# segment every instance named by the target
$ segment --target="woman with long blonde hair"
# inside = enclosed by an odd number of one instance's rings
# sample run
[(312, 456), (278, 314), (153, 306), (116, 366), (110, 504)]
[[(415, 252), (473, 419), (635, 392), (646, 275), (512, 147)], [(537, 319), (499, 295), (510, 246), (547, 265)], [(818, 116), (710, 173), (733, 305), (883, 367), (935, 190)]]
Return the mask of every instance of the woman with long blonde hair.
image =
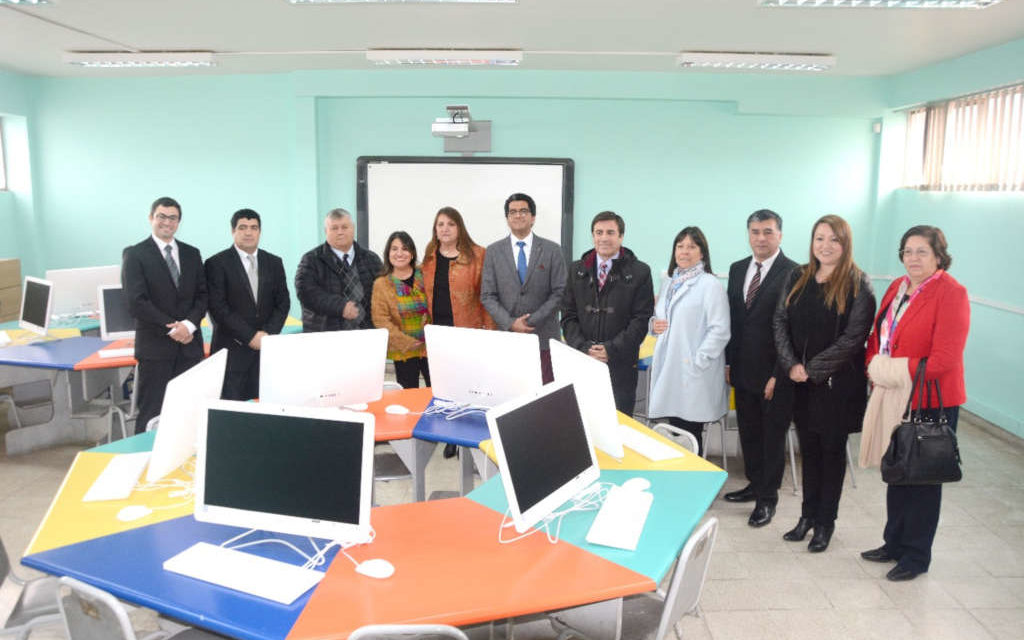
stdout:
[(865, 343), (875, 309), (875, 298), (868, 278), (853, 261), (852, 232), (848, 223), (837, 215), (825, 215), (815, 222), (812, 233), (809, 262), (794, 270), (779, 300), (774, 317), (774, 332), (780, 370), (794, 387), (793, 414), (801, 449), (803, 496), (801, 516), (796, 526), (782, 537), (789, 541), (802, 541), (812, 528), (814, 534), (807, 548), (813, 553), (827, 550), (834, 529), (846, 466), (846, 448), (848, 433), (860, 430), (866, 404)]

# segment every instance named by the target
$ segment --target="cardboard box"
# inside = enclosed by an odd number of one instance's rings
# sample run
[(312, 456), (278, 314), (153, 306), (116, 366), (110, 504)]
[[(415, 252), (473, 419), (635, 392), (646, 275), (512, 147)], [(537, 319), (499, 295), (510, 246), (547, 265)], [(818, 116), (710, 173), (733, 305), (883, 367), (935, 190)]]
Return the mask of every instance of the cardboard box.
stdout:
[(0, 288), (0, 322), (15, 321), (19, 319), (22, 289), (20, 284), (12, 287)]
[(19, 259), (0, 259), (0, 289), (18, 286), (22, 284)]

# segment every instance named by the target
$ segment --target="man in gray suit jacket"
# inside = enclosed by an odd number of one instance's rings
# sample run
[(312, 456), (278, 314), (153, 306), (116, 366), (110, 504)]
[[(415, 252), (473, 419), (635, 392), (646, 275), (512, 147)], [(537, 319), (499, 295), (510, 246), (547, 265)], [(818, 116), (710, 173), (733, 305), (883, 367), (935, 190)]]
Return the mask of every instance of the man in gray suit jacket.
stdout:
[(516, 192), (507, 198), (504, 208), (510, 235), (488, 246), (484, 263), (481, 288), (481, 302), (500, 330), (537, 334), (540, 340), (543, 383), (547, 383), (553, 380), (548, 339), (560, 340), (560, 328), (558, 312), (566, 283), (567, 271), (560, 245), (535, 235), (532, 230), (536, 217), (536, 206), (531, 196)]

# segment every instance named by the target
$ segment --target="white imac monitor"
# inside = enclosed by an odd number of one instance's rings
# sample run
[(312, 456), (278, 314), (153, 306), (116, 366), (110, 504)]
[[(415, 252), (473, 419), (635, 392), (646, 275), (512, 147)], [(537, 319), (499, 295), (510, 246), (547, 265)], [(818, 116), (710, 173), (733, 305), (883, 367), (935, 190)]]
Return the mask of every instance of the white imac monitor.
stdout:
[(552, 366), (555, 381), (575, 383), (578, 398), (585, 425), (595, 446), (614, 458), (621, 460), (624, 456), (624, 452), (617, 410), (615, 405), (613, 391), (607, 364), (593, 358), (559, 341), (549, 340)]
[(428, 324), (425, 328), (425, 341), (429, 358), (432, 388), (434, 397), (469, 405), (492, 407), (518, 396), (535, 391), (542, 386), (539, 340), (536, 335), (478, 329), (461, 328)]
[(373, 470), (374, 422), (373, 415), (318, 407), (301, 407), (230, 401), (210, 402), (200, 422), (195, 489), (195, 518), (199, 521), (334, 540), (346, 546), (371, 540), (370, 519)]
[(522, 533), (553, 512), (559, 507), (598, 480), (600, 473), (597, 460), (581, 415), (574, 384), (565, 382), (554, 382), (526, 395), (488, 410), (487, 420), (503, 485), (516, 531)]
[(130, 312), (121, 284), (98, 286), (97, 293), (99, 306), (101, 339), (105, 340), (134, 339), (135, 335), (135, 322)]
[(20, 313), (19, 318), (19, 328), (45, 336), (47, 332), (51, 313), (53, 297), (53, 284), (47, 280), (26, 276), (24, 280)]
[(168, 382), (159, 418), (159, 423), (145, 479), (150, 482), (161, 479), (185, 463), (196, 451), (198, 426), (204, 415), (206, 402), (219, 399), (221, 395), (227, 359), (227, 349), (222, 349)]
[(121, 283), (121, 265), (110, 265), (107, 266), (64, 269), (54, 269), (46, 271), (46, 279), (53, 282), (55, 298), (52, 311), (53, 315), (62, 316), (78, 314), (85, 315), (95, 314), (99, 311), (96, 294), (97, 288), (103, 285), (117, 285)]
[(259, 390), (260, 401), (286, 405), (332, 407), (371, 402), (382, 398), (386, 358), (388, 333), (386, 329), (369, 329), (275, 335), (266, 336), (262, 339)]

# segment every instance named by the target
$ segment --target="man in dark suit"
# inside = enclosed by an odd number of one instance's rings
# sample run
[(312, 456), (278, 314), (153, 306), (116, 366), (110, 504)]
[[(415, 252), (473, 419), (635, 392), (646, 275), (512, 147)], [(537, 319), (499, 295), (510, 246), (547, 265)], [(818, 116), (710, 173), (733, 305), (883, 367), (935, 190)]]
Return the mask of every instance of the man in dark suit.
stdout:
[(640, 346), (648, 332), (648, 324), (654, 310), (654, 294), (650, 267), (623, 245), (625, 223), (620, 215), (606, 210), (594, 216), (591, 227), (594, 248), (587, 251), (570, 267), (561, 310), (561, 324), (566, 344), (608, 365), (616, 407), (622, 414), (633, 415), (638, 377), (637, 365)]
[(279, 257), (258, 248), (261, 232), (261, 218), (253, 209), (240, 209), (231, 217), (233, 246), (212, 256), (205, 263), (209, 300), (209, 309), (213, 327), (211, 351), (215, 352), (222, 348), (229, 349), (222, 398), (233, 400), (248, 400), (258, 397), (259, 388), (260, 352), (262, 337), (280, 333), (290, 307), (290, 300), (283, 263)]
[(149, 420), (160, 413), (167, 382), (199, 362), (203, 356), (203, 341), (198, 327), (207, 309), (207, 291), (202, 259), (197, 248), (176, 240), (174, 236), (181, 221), (181, 207), (173, 198), (161, 197), (152, 204), (149, 216), (153, 235), (125, 250), (122, 269), (122, 283), (131, 314), (135, 320), (135, 357), (138, 362), (138, 412), (135, 429), (137, 433), (144, 431)]
[(372, 251), (362, 247), (355, 240), (355, 227), (350, 213), (343, 208), (330, 210), (325, 219), (326, 242), (312, 249), (302, 256), (295, 275), (296, 293), (302, 308), (303, 331), (308, 332), (356, 329), (372, 329), (371, 305), (374, 280), (382, 273), (383, 265), (381, 259)]
[(554, 381), (548, 340), (559, 340), (561, 335), (558, 313), (566, 282), (566, 265), (560, 246), (556, 243), (536, 235), (532, 231), (536, 217), (536, 206), (529, 194), (515, 193), (508, 197), (504, 205), (506, 219), (511, 234), (488, 246), (484, 262), (480, 296), (484, 307), (501, 330), (537, 334), (540, 341), (542, 377), (544, 383)]
[(777, 213), (763, 208), (751, 214), (747, 221), (748, 239), (754, 255), (731, 264), (727, 289), (731, 316), (731, 338), (726, 349), (726, 378), (734, 388), (737, 419), (748, 485), (743, 489), (725, 494), (725, 500), (736, 502), (757, 501), (748, 522), (749, 526), (758, 527), (768, 524), (774, 515), (785, 461), (785, 438), (791, 419), (791, 388), (785, 375), (776, 371), (777, 356), (773, 337), (772, 322), (777, 300), (790, 272), (797, 265), (783, 254), (779, 247), (782, 237), (782, 219)]

